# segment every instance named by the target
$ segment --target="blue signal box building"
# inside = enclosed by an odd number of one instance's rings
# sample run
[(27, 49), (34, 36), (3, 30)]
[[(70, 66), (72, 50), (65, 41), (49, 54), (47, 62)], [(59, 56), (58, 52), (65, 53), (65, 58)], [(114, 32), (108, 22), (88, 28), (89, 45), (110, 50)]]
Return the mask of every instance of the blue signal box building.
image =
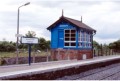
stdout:
[(96, 30), (90, 27), (82, 22), (82, 18), (81, 17), (81, 21), (66, 17), (62, 15), (60, 18), (47, 28), (51, 33), (51, 58), (54, 60), (58, 60), (75, 59), (79, 59), (77, 60), (84, 59), (88, 59), (93, 57), (93, 36), (96, 32)]

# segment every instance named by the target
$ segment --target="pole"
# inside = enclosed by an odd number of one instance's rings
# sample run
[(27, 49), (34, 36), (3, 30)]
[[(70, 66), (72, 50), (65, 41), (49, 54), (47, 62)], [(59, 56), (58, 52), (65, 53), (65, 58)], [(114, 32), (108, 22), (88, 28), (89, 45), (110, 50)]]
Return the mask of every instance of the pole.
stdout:
[(25, 4), (18, 7), (18, 8), (17, 21), (17, 35), (16, 48), (16, 54), (17, 52), (16, 59), (16, 64), (18, 64), (18, 60), (19, 50), (18, 46), (19, 36), (18, 38), (19, 32), (19, 12), (21, 7), (25, 6), (30, 4), (30, 2), (27, 3), (25, 3)]
[(29, 67), (31, 64), (31, 44), (28, 44), (28, 48), (29, 54), (28, 61), (29, 59)]
[[(17, 54), (16, 59), (16, 64), (18, 64), (18, 58), (19, 52), (18, 45), (19, 37), (17, 36), (16, 49), (17, 53), (16, 51)], [(18, 7), (18, 11), (17, 20), (17, 34), (19, 34), (19, 9)]]

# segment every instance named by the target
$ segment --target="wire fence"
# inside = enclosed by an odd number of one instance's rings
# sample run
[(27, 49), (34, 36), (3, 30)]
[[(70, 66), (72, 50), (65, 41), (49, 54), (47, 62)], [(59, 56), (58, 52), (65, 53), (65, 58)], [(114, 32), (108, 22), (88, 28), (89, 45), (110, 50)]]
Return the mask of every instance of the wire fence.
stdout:
[[(46, 49), (46, 51), (42, 51), (38, 50), (36, 51), (32, 51), (31, 56), (31, 63), (45, 62), (52, 61), (54, 60), (51, 59), (51, 55), (50, 52), (51, 54), (50, 50)], [(3, 52), (5, 53), (0, 53), (0, 65), (11, 65), (16, 64), (16, 55), (17, 57), (16, 52), (10, 53)], [(93, 52), (93, 56), (96, 57), (103, 56), (116, 55), (120, 55), (120, 52), (115, 52), (115, 51), (111, 49), (106, 49), (108, 50), (104, 49), (100, 49), (98, 50), (94, 50)], [(28, 56), (28, 51), (26, 50), (21, 50), (19, 51), (18, 60), (18, 64), (26, 64), (30, 61), (27, 60), (29, 59)], [(65, 53), (66, 55), (69, 54), (69, 48), (68, 51)], [(69, 60), (69, 57), (68, 58)]]
[[(36, 51), (32, 51), (31, 54), (31, 63), (44, 62), (46, 62), (51, 61), (50, 56), (50, 50), (42, 51), (38, 50)], [(10, 65), (17, 64), (16, 62), (17, 60), (17, 56), (16, 52), (1, 52), (0, 55), (0, 65)], [(29, 61), (29, 55), (27, 50), (22, 51), (24, 50), (20, 50), (18, 56), (18, 64), (24, 64), (28, 63)]]
[(108, 50), (104, 49), (101, 50), (102, 49), (100, 49), (98, 50), (94, 50), (93, 55), (94, 53), (94, 57), (100, 56), (104, 56), (115, 55), (120, 55), (120, 52), (115, 52), (115, 51), (111, 49), (106, 49)]

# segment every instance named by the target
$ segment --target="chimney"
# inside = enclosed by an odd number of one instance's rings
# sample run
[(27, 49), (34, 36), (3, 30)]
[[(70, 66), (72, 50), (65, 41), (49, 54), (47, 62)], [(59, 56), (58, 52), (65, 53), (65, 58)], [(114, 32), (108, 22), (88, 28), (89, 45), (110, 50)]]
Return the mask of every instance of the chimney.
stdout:
[(82, 21), (82, 15), (81, 17), (81, 23)]
[(62, 8), (62, 17), (64, 14), (64, 12)]

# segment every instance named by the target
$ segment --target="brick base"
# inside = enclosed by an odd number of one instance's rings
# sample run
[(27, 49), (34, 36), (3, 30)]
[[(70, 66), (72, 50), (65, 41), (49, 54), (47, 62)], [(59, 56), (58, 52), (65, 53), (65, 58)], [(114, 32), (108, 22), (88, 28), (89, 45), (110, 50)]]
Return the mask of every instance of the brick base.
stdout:
[(88, 59), (93, 58), (92, 50), (77, 50), (69, 49), (71, 50), (61, 49), (52, 49), (51, 52), (51, 59), (54, 60), (67, 60), (78, 59), (76, 60)]

